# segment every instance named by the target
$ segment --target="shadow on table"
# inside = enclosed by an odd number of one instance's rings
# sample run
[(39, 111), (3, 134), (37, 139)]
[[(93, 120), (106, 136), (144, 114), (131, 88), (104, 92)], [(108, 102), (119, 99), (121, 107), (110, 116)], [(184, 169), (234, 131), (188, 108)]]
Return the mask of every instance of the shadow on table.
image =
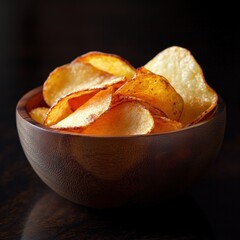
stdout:
[(143, 208), (123, 208), (108, 210), (99, 210), (91, 209), (78, 205), (72, 203), (60, 197), (52, 191), (47, 191), (36, 203), (29, 214), (27, 218), (21, 240), (56, 239), (146, 239), (166, 239), (170, 240), (175, 239), (202, 239), (213, 239), (211, 230), (204, 216), (202, 211), (195, 202), (193, 198), (186, 194), (158, 206), (155, 205)]

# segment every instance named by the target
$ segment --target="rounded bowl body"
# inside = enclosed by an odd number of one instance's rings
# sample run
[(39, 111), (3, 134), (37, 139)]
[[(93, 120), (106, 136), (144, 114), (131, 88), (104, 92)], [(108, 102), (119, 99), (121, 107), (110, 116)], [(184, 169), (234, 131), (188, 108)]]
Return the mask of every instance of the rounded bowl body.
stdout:
[(42, 88), (38, 87), (25, 95), (19, 100), (16, 109), (16, 121), (20, 141), (25, 154), (32, 167), (39, 177), (52, 189), (63, 197), (71, 201), (88, 207), (99, 208), (119, 207), (125, 205), (140, 205), (158, 201), (163, 201), (184, 191), (197, 180), (217, 157), (224, 137), (226, 116), (226, 108), (223, 100), (219, 98), (217, 109), (209, 119), (187, 128), (167, 133), (147, 135), (110, 137), (88, 136), (51, 129), (35, 122), (27, 113), (37, 106), (43, 106)]

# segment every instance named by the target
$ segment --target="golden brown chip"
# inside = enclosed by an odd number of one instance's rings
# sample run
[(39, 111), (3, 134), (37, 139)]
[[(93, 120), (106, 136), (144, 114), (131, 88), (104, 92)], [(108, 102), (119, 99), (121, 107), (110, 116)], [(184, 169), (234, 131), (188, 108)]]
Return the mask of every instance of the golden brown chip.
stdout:
[(97, 93), (84, 104), (82, 105), (75, 111), (59, 122), (54, 125), (50, 126), (53, 128), (62, 129), (75, 129), (87, 126), (101, 116), (104, 112), (108, 110), (110, 106), (112, 98), (112, 93), (113, 89), (114, 88), (110, 87), (104, 90), (101, 90)]
[(95, 67), (101, 70), (109, 73), (116, 76), (124, 76), (128, 79), (131, 79), (135, 74), (135, 68), (126, 60), (119, 56), (114, 54), (110, 54), (96, 51), (92, 51), (85, 54), (75, 59), (73, 62), (83, 62), (92, 64)]
[(214, 108), (209, 108), (201, 114), (196, 118), (194, 120), (190, 125), (193, 125), (202, 121), (204, 121), (211, 118), (216, 110), (216, 108), (212, 107)]
[(146, 109), (138, 102), (124, 102), (118, 105), (117, 105), (106, 112), (99, 118), (95, 122), (91, 124), (87, 127), (81, 132), (82, 134), (103, 135), (109, 136), (124, 135), (129, 135), (146, 134), (150, 132), (154, 126), (154, 121), (152, 116), (150, 112)]
[(175, 89), (182, 97), (184, 101), (184, 107), (182, 115), (180, 121), (185, 125), (187, 125), (200, 120), (209, 112), (216, 107), (218, 96), (217, 94), (206, 82), (201, 68), (195, 59), (192, 55), (187, 49), (175, 46), (165, 49), (157, 55), (144, 66), (154, 73), (165, 76), (171, 84)]
[(95, 95), (100, 89), (88, 90), (80, 92), (77, 93), (79, 94), (73, 93), (75, 94), (70, 94), (68, 97), (68, 102), (69, 106), (73, 112), (79, 108), (82, 105)]
[(45, 107), (38, 107), (34, 109), (32, 109), (29, 113), (30, 117), (36, 121), (37, 122), (43, 124), (44, 122), (44, 120), (48, 111), (49, 111), (49, 108)]
[(95, 89), (91, 90), (81, 91), (73, 93), (72, 93), (66, 96), (59, 100), (56, 104), (51, 107), (45, 119), (44, 124), (48, 126), (54, 125), (55, 124), (65, 118), (69, 115), (79, 107), (89, 100), (92, 97), (100, 90), (98, 89)]
[(106, 72), (100, 70), (96, 68), (90, 64), (81, 62), (74, 62), (76, 63), (67, 64), (57, 68), (52, 72), (51, 72), (49, 76), (45, 82), (43, 88), (43, 93), (44, 99), (50, 107), (55, 104), (58, 100), (67, 95), (74, 92), (99, 88), (103, 88), (111, 85), (126, 80), (122, 77), (114, 76)]
[(181, 97), (164, 77), (153, 73), (144, 69), (140, 68), (137, 72), (136, 77), (131, 80), (127, 82), (114, 93), (114, 101), (121, 101), (121, 99), (127, 98), (131, 97), (147, 103), (157, 109), (161, 111), (169, 118), (177, 121), (180, 117), (183, 109), (183, 101)]
[(112, 102), (111, 107), (113, 107), (121, 103), (126, 102), (138, 102), (147, 109), (148, 109), (153, 116), (158, 116), (167, 117), (166, 114), (159, 109), (158, 109), (151, 105), (147, 102), (141, 99), (135, 97), (125, 96), (124, 97), (124, 98), (116, 96), (115, 95), (115, 99)]
[(155, 118), (154, 116), (154, 127), (151, 133), (161, 133), (173, 131), (178, 129), (182, 128), (182, 124), (180, 122), (176, 121), (163, 117), (156, 116)]

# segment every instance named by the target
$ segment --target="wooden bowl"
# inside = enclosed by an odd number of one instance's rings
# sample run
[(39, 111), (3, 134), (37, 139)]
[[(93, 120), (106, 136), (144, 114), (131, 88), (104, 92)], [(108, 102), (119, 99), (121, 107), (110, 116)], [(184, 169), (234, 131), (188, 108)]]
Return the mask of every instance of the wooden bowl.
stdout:
[(108, 208), (129, 205), (143, 205), (166, 200), (183, 192), (197, 180), (217, 157), (224, 137), (226, 117), (226, 109), (224, 101), (220, 98), (215, 112), (209, 119), (190, 127), (172, 132), (159, 134), (130, 136), (108, 137), (88, 136), (51, 129), (36, 122), (29, 117), (28, 112), (38, 106), (44, 106), (42, 94), (42, 87), (38, 87), (29, 92), (20, 99), (16, 108), (16, 122), (21, 145), (30, 164), (39, 177), (52, 189), (63, 197), (75, 203), (94, 208)]

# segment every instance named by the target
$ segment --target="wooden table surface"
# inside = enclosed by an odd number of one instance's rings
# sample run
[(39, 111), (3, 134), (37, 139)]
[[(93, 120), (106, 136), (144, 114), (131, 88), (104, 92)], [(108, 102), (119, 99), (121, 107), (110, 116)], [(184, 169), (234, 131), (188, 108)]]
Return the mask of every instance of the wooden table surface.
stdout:
[(238, 139), (225, 139), (219, 156), (215, 164), (209, 168), (205, 175), (186, 192), (174, 199), (170, 200), (164, 204), (142, 208), (99, 210), (90, 209), (70, 202), (57, 195), (42, 182), (32, 169), (25, 156), (19, 141), (14, 120), (1, 124), (0, 185), (0, 240), (17, 239), (45, 239), (126, 239), (172, 239), (214, 239), (218, 240), (225, 239), (229, 240), (240, 239), (240, 180), (239, 143)]

